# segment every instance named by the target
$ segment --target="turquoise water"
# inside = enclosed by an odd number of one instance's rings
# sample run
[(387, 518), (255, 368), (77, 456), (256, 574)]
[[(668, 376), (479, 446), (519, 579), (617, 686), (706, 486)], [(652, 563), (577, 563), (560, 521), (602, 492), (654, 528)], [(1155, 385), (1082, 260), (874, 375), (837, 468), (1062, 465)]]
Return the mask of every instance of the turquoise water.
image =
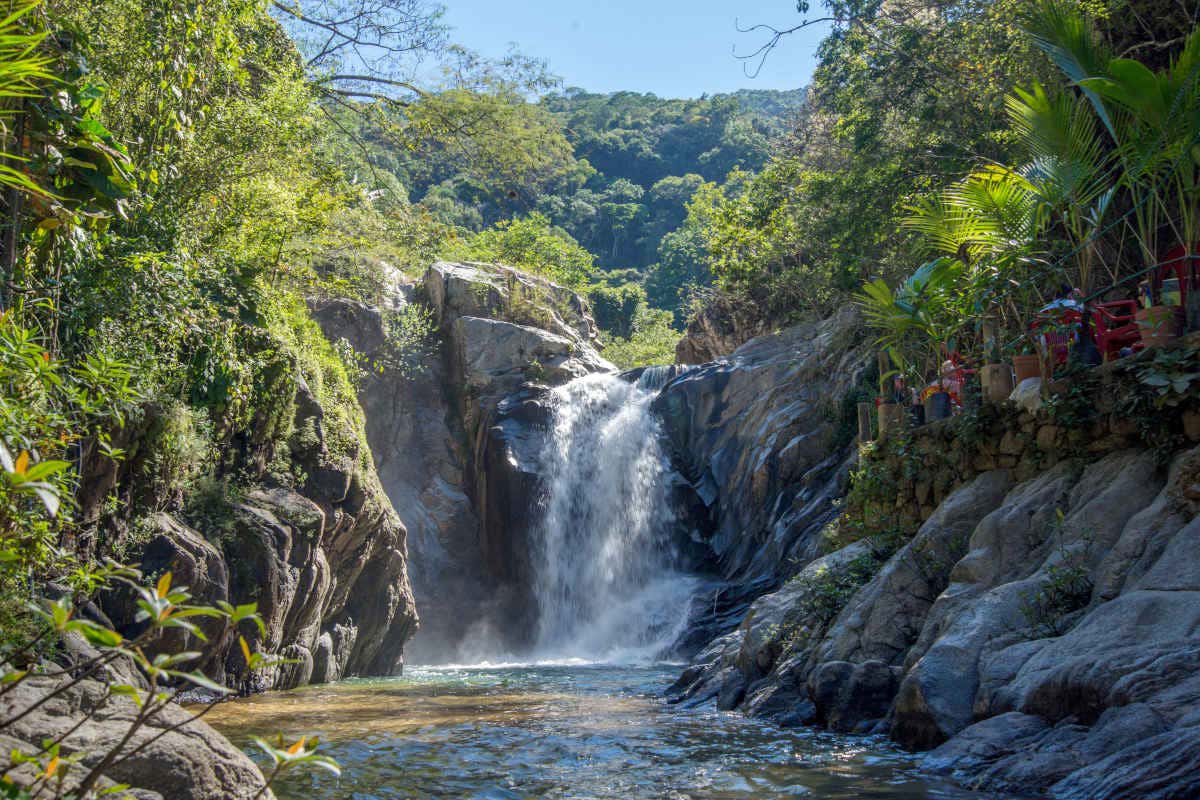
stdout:
[(249, 741), (250, 734), (321, 735), (321, 751), (336, 758), (344, 770), (342, 778), (313, 773), (291, 776), (274, 787), (281, 800), (417, 798), (469, 798), (493, 800), (536, 798), (622, 799), (879, 798), (895, 800), (985, 798), (915, 774), (915, 759), (876, 739), (840, 736), (809, 730), (789, 731), (733, 713), (706, 708), (689, 710), (666, 705), (659, 695), (677, 674), (678, 667), (548, 666), (410, 668), (403, 678), (352, 681), (252, 697), (217, 706), (205, 718), (258, 759)]

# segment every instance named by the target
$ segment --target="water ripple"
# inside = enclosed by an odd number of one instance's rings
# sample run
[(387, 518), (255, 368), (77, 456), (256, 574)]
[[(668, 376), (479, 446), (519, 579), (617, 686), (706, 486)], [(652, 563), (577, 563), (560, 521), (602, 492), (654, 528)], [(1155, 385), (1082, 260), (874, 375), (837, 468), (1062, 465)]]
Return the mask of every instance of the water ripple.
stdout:
[(552, 798), (567, 800), (735, 800), (791, 798), (910, 800), (958, 800), (985, 797), (916, 775), (914, 758), (894, 749), (883, 740), (846, 737), (810, 730), (785, 731), (769, 724), (708, 708), (685, 710), (663, 704), (657, 694), (674, 673), (663, 667), (610, 667), (602, 665), (414, 668), (403, 679), (361, 680), (252, 697), (218, 706), (206, 718), (240, 745), (247, 746), (251, 732), (322, 736), (322, 749), (343, 764), (344, 776), (339, 780), (321, 774), (292, 776), (276, 788), (280, 800), (331, 798), (366, 800), (471, 798), (477, 800)]

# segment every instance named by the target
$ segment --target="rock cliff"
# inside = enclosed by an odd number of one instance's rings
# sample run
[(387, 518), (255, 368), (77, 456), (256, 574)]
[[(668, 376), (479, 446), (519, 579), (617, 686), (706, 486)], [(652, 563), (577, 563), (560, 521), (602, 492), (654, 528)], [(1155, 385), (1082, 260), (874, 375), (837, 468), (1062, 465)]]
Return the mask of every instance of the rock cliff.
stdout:
[[(741, 615), (737, 628), (710, 641), (671, 690), (672, 701), (693, 703), (711, 700), (789, 725), (814, 724), (845, 732), (884, 733), (910, 749), (931, 750), (923, 765), (984, 789), (1067, 798), (1191, 798), (1200, 794), (1200, 551), (1200, 504), (1200, 407), (1188, 391), (1156, 390), (1154, 354), (1074, 380), (1038, 412), (988, 409), (884, 441), (855, 470), (855, 488), (840, 505), (857, 528), (819, 527), (837, 516), (830, 503), (842, 490), (835, 476), (846, 473), (845, 454), (809, 432), (820, 428), (811, 418), (780, 436), (775, 415), (747, 415), (749, 406), (717, 376), (769, 348), (782, 346), (787, 334), (745, 345), (724, 363), (695, 370), (668, 386), (662, 400), (679, 459), (719, 519), (715, 544), (731, 581), (764, 589)], [(816, 346), (800, 355), (808, 364), (770, 374), (753, 394), (802, 402), (817, 376), (829, 375), (837, 349)], [(812, 447), (791, 470), (776, 471), (783, 441), (797, 438)], [(704, 408), (701, 420), (735, 419), (744, 439), (671, 410), (672, 401), (681, 409)], [(826, 509), (798, 528), (784, 512), (820, 497)], [(831, 454), (834, 462), (815, 487), (807, 476)], [(1167, 360), (1198, 357), (1185, 342)]]
[(820, 532), (836, 512), (835, 501), (842, 493), (852, 449), (841, 402), (863, 378), (864, 356), (854, 340), (855, 315), (849, 311), (827, 321), (795, 326), (781, 333), (753, 340), (722, 360), (690, 369), (668, 383), (655, 401), (676, 467), (702, 501), (705, 520), (712, 532), (705, 542), (719, 580), (698, 600), (693, 639), (713, 636), (737, 624), (750, 600), (774, 588), (819, 554)]
[(756, 305), (737, 302), (730, 297), (716, 296), (697, 314), (690, 320), (684, 335), (676, 345), (676, 362), (682, 364), (702, 364), (712, 362), (729, 355), (742, 345), (754, 338), (769, 334), (773, 328)]
[[(390, 305), (381, 309), (342, 300), (315, 303), (312, 311), (330, 340), (344, 339), (372, 366), (358, 393), (366, 415), (366, 433), (385, 492), (408, 524), (414, 589), (425, 627), (412, 644), (413, 657), (428, 661), (466, 659), (520, 646), (530, 627), (529, 568), (526, 534), (539, 488), (537, 459), (549, 413), (549, 388), (591, 372), (616, 370), (597, 353), (597, 331), (585, 301), (568, 289), (506, 267), (478, 264), (437, 263), (417, 282), (401, 286)], [(388, 320), (411, 303), (429, 315), (430, 344), (409, 363), (397, 358)]]
[[(352, 675), (388, 675), (401, 670), (404, 645), (418, 624), (407, 572), (406, 530), (380, 485), (370, 454), (356, 426), (362, 419), (356, 406), (332, 415), (315, 396), (298, 365), (275, 387), (277, 404), (290, 415), (280, 440), (250, 431), (243, 437), (253, 444), (236, 460), (242, 479), (238, 487), (181, 510), (161, 511), (142, 518), (126, 556), (151, 576), (168, 571), (201, 602), (257, 603), (266, 630), (245, 632), (252, 650), (293, 660), (297, 663), (248, 676), (240, 649), (231, 635), (202, 647), (186, 647), (206, 652), (205, 671), (212, 677), (240, 690), (257, 691), (332, 681)], [(118, 590), (102, 598), (105, 611), (125, 633), (136, 633), (134, 597)], [(286, 480), (269, 475), (265, 465), (279, 457), (291, 468)], [(136, 484), (137, 460), (144, 455), (135, 451), (129, 475), (120, 476), (120, 484)], [(263, 464), (257, 471), (245, 465)]]

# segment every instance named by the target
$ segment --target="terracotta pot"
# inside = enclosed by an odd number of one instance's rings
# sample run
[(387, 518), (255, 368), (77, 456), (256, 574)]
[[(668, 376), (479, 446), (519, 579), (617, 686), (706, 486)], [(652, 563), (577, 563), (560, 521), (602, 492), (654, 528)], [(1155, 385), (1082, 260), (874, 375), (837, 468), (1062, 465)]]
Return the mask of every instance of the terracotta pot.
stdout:
[(1014, 385), (1012, 368), (1007, 364), (986, 364), (980, 373), (984, 402), (1001, 405), (1011, 395)]
[(1018, 385), (1025, 380), (1034, 377), (1041, 377), (1040, 357), (1034, 354), (1012, 356), (1013, 368), (1015, 375), (1014, 383)]
[(905, 407), (896, 403), (881, 403), (878, 408), (879, 416), (879, 429), (881, 437), (885, 436), (889, 431), (900, 429), (904, 423), (904, 419)]
[(1141, 339), (1145, 347), (1160, 347), (1170, 343), (1179, 336), (1181, 308), (1177, 306), (1152, 306), (1148, 308), (1140, 309), (1135, 313), (1135, 317)]

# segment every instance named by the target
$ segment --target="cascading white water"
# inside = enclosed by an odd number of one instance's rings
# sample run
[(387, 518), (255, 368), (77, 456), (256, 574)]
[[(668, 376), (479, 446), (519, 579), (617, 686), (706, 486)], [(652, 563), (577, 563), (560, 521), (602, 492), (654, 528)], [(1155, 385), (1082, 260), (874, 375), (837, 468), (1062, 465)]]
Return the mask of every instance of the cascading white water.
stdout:
[(630, 662), (657, 658), (681, 634), (695, 581), (678, 570), (671, 535), (673, 518), (668, 496), (670, 467), (660, 444), (658, 422), (649, 408), (655, 394), (649, 386), (629, 383), (613, 375), (590, 375), (556, 389), (554, 423), (542, 454), (542, 469), (548, 484), (540, 524), (535, 531), (535, 595), (539, 604), (538, 657)]

